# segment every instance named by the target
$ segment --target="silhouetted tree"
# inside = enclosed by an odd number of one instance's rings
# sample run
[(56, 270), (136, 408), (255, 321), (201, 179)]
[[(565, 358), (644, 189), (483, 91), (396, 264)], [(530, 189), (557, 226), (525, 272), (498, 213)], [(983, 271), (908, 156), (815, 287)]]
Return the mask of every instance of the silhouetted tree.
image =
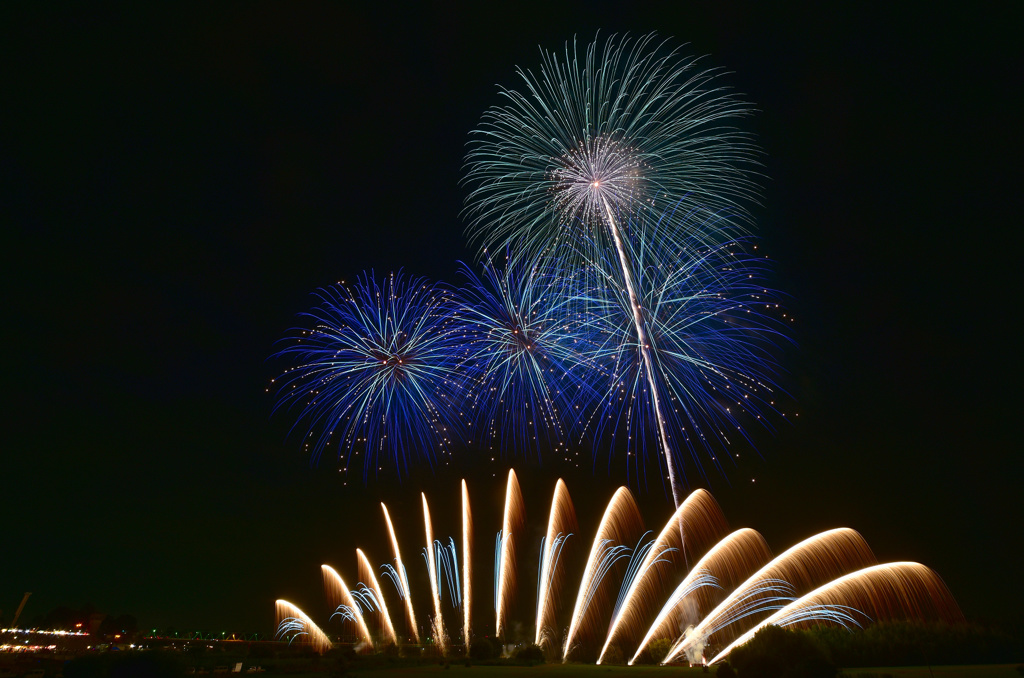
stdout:
[(520, 648), (515, 652), (514, 659), (521, 662), (535, 664), (544, 663), (545, 659), (543, 650), (537, 644), (529, 644)]
[(482, 661), (492, 659), (497, 656), (497, 649), (492, 641), (486, 638), (476, 638), (472, 640), (470, 648), (470, 656), (473, 660)]
[(768, 626), (756, 634), (748, 643), (732, 651), (729, 660), (740, 678), (834, 678), (838, 669), (829, 659), (823, 650), (807, 633), (789, 630), (775, 626)]

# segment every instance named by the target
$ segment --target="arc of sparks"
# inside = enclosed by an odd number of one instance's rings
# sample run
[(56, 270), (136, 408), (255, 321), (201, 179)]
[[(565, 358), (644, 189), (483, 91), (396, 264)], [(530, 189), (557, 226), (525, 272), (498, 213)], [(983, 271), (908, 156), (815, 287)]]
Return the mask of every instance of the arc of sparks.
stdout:
[[(763, 537), (757, 532), (749, 528), (742, 528), (733, 532), (720, 541), (699, 560), (667, 600), (629, 661), (631, 666), (652, 640), (667, 635), (676, 636), (679, 625), (679, 608), (693, 597), (708, 589), (697, 585), (701, 577), (708, 576), (714, 579), (718, 586), (726, 585), (730, 587), (748, 577), (750, 573), (771, 560), (771, 553)], [(702, 596), (707, 605), (702, 608), (706, 611), (714, 601), (710, 596)]]
[(442, 656), (447, 655), (447, 637), (444, 625), (441, 604), (437, 575), (433, 533), (428, 504), (425, 494), (421, 492), (425, 531), (428, 572), (434, 607), (434, 618), (432, 624), (435, 640)]
[(580, 585), (569, 627), (563, 645), (563, 662), (567, 661), (576, 636), (584, 625), (584, 617), (595, 616), (587, 613), (608, 564), (605, 552), (610, 545), (614, 548), (622, 548), (613, 545), (632, 541), (629, 535), (642, 530), (642, 519), (632, 493), (625, 487), (620, 487), (614, 494), (605, 511), (594, 539)]
[(506, 489), (506, 493), (497, 581), (496, 610), (496, 638), (501, 638), (505, 629), (509, 607), (516, 588), (516, 565), (515, 560), (517, 535), (521, 530), (525, 520), (522, 495), (515, 471), (510, 469)]
[(369, 647), (373, 648), (373, 641), (362, 614), (360, 607), (352, 595), (350, 590), (336, 570), (325, 564), (321, 566), (327, 599), (332, 607), (337, 608), (343, 606), (349, 608), (350, 615), (355, 620), (358, 630)]
[(857, 532), (848, 528), (838, 528), (817, 534), (795, 545), (760, 569), (724, 600), (689, 633), (677, 642), (662, 661), (667, 664), (699, 639), (705, 638), (737, 620), (730, 618), (729, 612), (737, 602), (753, 595), (770, 580), (787, 582), (798, 594), (809, 587), (842, 575), (852, 570), (875, 564), (874, 556), (867, 544)]
[[(952, 624), (963, 621), (962, 613), (941, 578), (930, 568), (914, 562), (896, 562), (868, 567), (846, 575), (824, 585), (787, 605), (742, 635), (715, 656), (707, 665), (717, 663), (735, 648), (748, 642), (758, 631), (771, 624), (785, 626), (806, 621), (836, 620), (837, 614), (832, 608), (840, 608), (839, 616), (849, 610), (870, 618), (895, 618), (901, 616), (922, 617), (922, 608), (927, 607), (930, 615)], [(826, 611), (824, 616), (814, 613), (822, 608)]]
[(659, 579), (659, 569), (654, 566), (671, 550), (681, 551), (688, 548), (686, 533), (689, 526), (693, 526), (692, 534), (699, 547), (706, 547), (711, 540), (719, 538), (727, 530), (727, 524), (719, 506), (707, 491), (699, 489), (690, 494), (668, 520), (636, 571), (613, 618), (604, 644), (598, 657), (597, 664), (601, 663), (613, 640), (620, 631), (639, 628), (644, 612), (644, 603), (650, 600)]
[[(677, 640), (661, 662), (668, 663), (684, 651), (691, 664), (703, 663), (706, 647), (725, 648), (710, 661), (715, 664), (766, 626), (800, 626), (821, 622), (851, 627), (872, 619), (939, 619), (948, 623), (963, 622), (963, 615), (942, 579), (926, 566), (908, 562), (878, 565), (863, 536), (847, 527), (812, 535), (773, 559), (763, 538), (754, 530), (740, 529), (718, 542), (696, 563), (662, 608), (629, 663), (634, 663), (654, 637), (676, 636)], [(623, 578), (616, 571), (632, 549), (631, 535), (643, 529), (637, 504), (627, 488), (618, 488), (604, 512), (582, 576), (571, 622), (563, 646), (563, 661), (579, 647), (596, 648), (604, 637), (599, 664), (613, 636), (621, 646), (633, 643), (632, 635), (644, 618), (642, 610), (668, 580), (658, 562), (668, 559), (669, 550), (692, 555), (725, 526), (718, 504), (704, 490), (695, 491), (672, 516), (656, 539), (648, 541), (649, 531), (639, 541)], [(349, 589), (337, 571), (327, 565), (321, 566), (327, 598), (345, 622), (354, 622), (367, 648), (374, 647), (365, 613), (369, 609), (382, 614), (381, 634), (398, 640), (376, 576), (364, 551), (356, 549), (360, 581), (356, 590)], [(538, 638), (549, 651), (556, 637), (552, 631), (563, 530), (575, 529), (575, 512), (563, 481), (557, 481), (538, 568)], [(516, 476), (510, 470), (502, 532), (497, 537), (495, 602), (504, 624), (508, 624), (508, 603), (515, 591), (515, 545), (520, 545), (523, 516), (522, 497)], [(434, 538), (426, 495), (422, 493), (427, 563), (436, 614), (431, 621), (441, 653), (449, 650), (440, 607), (440, 581), (444, 570), (453, 603), (470, 607), (470, 593), (459, 588), (455, 539), (444, 548)], [(302, 611), (287, 601), (277, 600), (278, 637), (309, 645), (322, 653), (331, 647), (329, 639)], [(467, 483), (462, 482), (464, 568), (461, 572), (468, 586), (471, 578), (472, 521)], [(400, 594), (409, 589), (388, 512), (382, 504), (401, 573), (386, 565)], [(616, 578), (622, 580), (614, 610), (609, 595)], [(470, 616), (464, 612), (463, 638), (470, 640)], [(599, 636), (599, 622), (610, 617), (606, 636)]]
[(559, 477), (553, 494), (546, 535), (543, 542), (539, 568), (535, 644), (542, 647), (552, 641), (547, 630), (554, 629), (555, 602), (552, 598), (560, 577), (559, 556), (566, 539), (578, 529), (574, 507), (565, 482)]
[(465, 652), (468, 657), (470, 646), (471, 610), (471, 560), (472, 538), (472, 520), (467, 483), (464, 478), (461, 482), (462, 498), (462, 517), (463, 539), (462, 543), (463, 557), (463, 630)]
[(299, 608), (290, 602), (279, 598), (275, 603), (275, 609), (277, 620), (277, 626), (279, 630), (285, 620), (292, 619), (298, 620), (302, 626), (302, 632), (308, 637), (308, 641), (318, 653), (322, 654), (331, 648), (332, 644), (326, 634)]
[(370, 581), (370, 587), (376, 597), (376, 601), (379, 606), (385, 632), (387, 636), (393, 644), (398, 645), (398, 639), (381, 589), (370, 562), (363, 551), (359, 547), (355, 550), (357, 555), (359, 578)]
[(401, 587), (402, 595), (405, 601), (408, 626), (411, 630), (417, 644), (421, 643), (420, 636), (416, 620), (407, 578), (405, 566), (402, 560), (399, 547), (391, 519), (385, 504), (380, 503), (383, 512), (392, 546), (393, 553), (397, 566), (398, 583)]

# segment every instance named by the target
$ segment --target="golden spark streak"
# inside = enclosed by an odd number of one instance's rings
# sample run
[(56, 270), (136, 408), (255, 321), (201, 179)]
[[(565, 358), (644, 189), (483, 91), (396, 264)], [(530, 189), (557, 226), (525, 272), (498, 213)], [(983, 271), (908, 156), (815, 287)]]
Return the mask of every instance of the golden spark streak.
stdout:
[(321, 654), (330, 649), (332, 645), (326, 634), (299, 608), (288, 601), (279, 598), (275, 603), (275, 609), (278, 627), (285, 618), (292, 617), (300, 619), (304, 625), (304, 630), (308, 635), (309, 640), (307, 642), (311, 643), (316, 651)]
[(689, 495), (668, 520), (642, 562), (624, 597), (618, 614), (612, 621), (606, 640), (596, 663), (600, 664), (617, 633), (622, 629), (627, 632), (638, 629), (644, 615), (645, 604), (654, 599), (657, 586), (666, 578), (652, 565), (671, 548), (681, 550), (689, 547), (685, 535), (689, 532), (704, 542), (711, 543), (725, 533), (727, 525), (718, 505), (707, 491), (699, 489)]
[(594, 539), (580, 585), (569, 628), (563, 646), (563, 662), (567, 662), (570, 651), (574, 649), (573, 642), (582, 627), (592, 632), (593, 618), (600, 615), (600, 604), (592, 604), (600, 601), (604, 596), (595, 596), (595, 601), (589, 601), (588, 597), (597, 576), (602, 554), (607, 543), (619, 545), (633, 541), (632, 533), (642, 531), (642, 519), (635, 501), (627, 487), (620, 487), (614, 494), (605, 511)]
[(351, 595), (350, 590), (336, 570), (325, 564), (321, 566), (327, 598), (333, 609), (342, 604), (348, 606), (354, 614), (359, 631), (367, 645), (372, 648), (373, 642), (359, 607)]
[(421, 642), (410, 593), (407, 582), (406, 572), (402, 560), (399, 547), (393, 526), (387, 508), (383, 502), (381, 505), (391, 541), (394, 556), (397, 566), (398, 584), (402, 589), (404, 600), (405, 598), (408, 625), (411, 630), (417, 645)]
[(362, 549), (356, 548), (359, 577), (364, 580), (369, 580), (370, 586), (378, 600), (384, 627), (387, 635), (392, 643), (398, 645), (398, 639), (380, 587), (372, 566)]
[(516, 536), (524, 523), (522, 494), (514, 470), (510, 470), (507, 483), (502, 532), (502, 540), (498, 581), (498, 602), (496, 614), (496, 637), (501, 639), (506, 623), (510, 602), (515, 592), (516, 582), (515, 544)]
[(442, 615), (440, 594), (438, 586), (434, 547), (434, 540), (429, 510), (425, 494), (421, 492), (427, 550), (428, 572), (435, 613), (432, 625), (436, 644), (442, 656), (447, 655), (447, 639)]
[(471, 599), (471, 560), (472, 538), (472, 521), (467, 484), (464, 478), (461, 483), (462, 495), (463, 550), (463, 578), (464, 638), (465, 652), (468, 657), (470, 647)]
[(564, 538), (577, 529), (575, 511), (566, 485), (560, 477), (556, 483), (551, 505), (545, 542), (544, 551), (541, 556), (539, 589), (537, 607), (535, 643), (539, 646), (546, 646), (554, 641), (552, 634), (555, 633), (554, 604), (552, 597), (558, 583), (562, 569), (561, 564), (551, 563), (555, 555), (555, 539), (561, 534)]

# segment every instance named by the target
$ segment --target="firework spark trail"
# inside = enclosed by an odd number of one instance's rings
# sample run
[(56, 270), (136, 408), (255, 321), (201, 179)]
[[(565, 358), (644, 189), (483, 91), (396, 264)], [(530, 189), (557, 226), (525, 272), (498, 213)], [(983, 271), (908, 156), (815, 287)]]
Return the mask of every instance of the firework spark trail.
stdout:
[(423, 279), (404, 277), (401, 273), (388, 275), (380, 285), (369, 272), (352, 285), (319, 290), (320, 306), (303, 315), (312, 322), (312, 328), (296, 328), (283, 349), (276, 354), (295, 363), (274, 381), (279, 399), (274, 409), (295, 408), (299, 410), (294, 428), (307, 421), (305, 448), (315, 463), (329, 446), (337, 444), (341, 470), (346, 471), (363, 454), (363, 479), (382, 470), (385, 462), (394, 466), (399, 474), (407, 471), (415, 451), (433, 465), (437, 453), (445, 454), (461, 429), (460, 403), (470, 371), (463, 366), (466, 328), (459, 320), (453, 292), (443, 285), (430, 285)]
[(437, 569), (434, 550), (434, 541), (429, 509), (425, 495), (421, 491), (426, 543), (426, 555), (431, 592), (434, 608), (434, 617), (432, 621), (432, 626), (435, 642), (442, 656), (447, 655), (447, 636), (444, 625), (441, 606), (440, 592), (437, 577)]
[(748, 617), (774, 612), (795, 600), (795, 589), (790, 583), (780, 579), (769, 578), (759, 580), (755, 585), (745, 588), (736, 596), (731, 596), (727, 603), (727, 607), (718, 615), (716, 620), (702, 629), (695, 629), (697, 633), (684, 635), (679, 644), (685, 644), (689, 638), (694, 637), (702, 630), (702, 637), (707, 638), (713, 635), (719, 630)]
[(384, 597), (373, 568), (364, 552), (359, 548), (356, 549), (358, 567), (357, 568), (357, 575), (363, 580), (368, 580), (370, 584), (369, 588), (372, 590), (378, 604), (385, 632), (391, 643), (398, 645), (399, 643)]
[(401, 582), (402, 577), (394, 566), (389, 563), (385, 563), (380, 566), (384, 577), (385, 575), (395, 588), (401, 601), (405, 599), (404, 588)]
[[(591, 552), (591, 558), (588, 563), (587, 572), (590, 576), (589, 586), (578, 594), (577, 603), (581, 611), (581, 616), (586, 616), (591, 605), (602, 591), (602, 584), (610, 586), (611, 582), (605, 582), (605, 577), (619, 561), (630, 559), (632, 551), (628, 546), (614, 544), (611, 539), (602, 539), (596, 546), (598, 550)], [(569, 653), (576, 649), (577, 645), (569, 645), (570, 638), (567, 634), (563, 655), (563, 662), (567, 661)], [(598, 615), (595, 611), (591, 617)], [(593, 627), (598, 626), (595, 621)]]
[(604, 616), (607, 606), (603, 604), (607, 596), (600, 591), (603, 577), (602, 566), (607, 566), (608, 546), (634, 542), (643, 529), (643, 521), (634, 498), (628, 488), (620, 487), (613, 496), (604, 513), (593, 542), (580, 584), (569, 627), (563, 645), (563, 662), (568, 661), (569, 653), (576, 647), (574, 642), (578, 633), (589, 636), (594, 634), (600, 617)]
[[(771, 560), (771, 553), (766, 542), (758, 532), (748, 528), (743, 528), (728, 535), (708, 551), (692, 568), (679, 586), (675, 589), (659, 612), (634, 654), (629, 663), (633, 664), (652, 640), (661, 637), (677, 637), (686, 627), (696, 623), (719, 601), (713, 592), (733, 590), (753, 572)], [(714, 580), (715, 586), (700, 586), (700, 581), (710, 584), (707, 579)]]
[[(436, 574), (440, 590), (440, 584), (442, 577), (446, 584), (451, 604), (455, 607), (461, 607), (462, 601), (461, 585), (457, 553), (453, 537), (449, 537), (449, 543), (446, 547), (439, 539), (434, 541), (434, 548), (437, 570)], [(423, 559), (427, 560), (425, 551)]]
[(656, 548), (655, 539), (644, 541), (651, 532), (647, 531), (643, 536), (630, 557), (626, 572), (621, 583), (619, 594), (612, 611), (611, 621), (606, 641), (599, 654), (596, 664), (601, 664), (624, 605), (629, 597), (633, 586), (639, 579), (645, 577), (647, 573), (658, 565), (672, 563), (671, 555), (676, 549), (664, 547), (660, 549)]
[(744, 589), (726, 601), (727, 607), (717, 616), (717, 622), (702, 628), (688, 627), (672, 646), (666, 657), (672, 657), (681, 652), (685, 652), (687, 660), (691, 665), (704, 663), (703, 654), (709, 638), (720, 629), (727, 627), (749, 617), (770, 614), (782, 608), (794, 600), (794, 587), (785, 581), (769, 578), (760, 580), (753, 585)]
[(565, 542), (578, 528), (574, 507), (567, 488), (563, 480), (559, 478), (556, 483), (550, 510), (546, 534), (542, 543), (538, 571), (538, 584), (535, 644), (545, 649), (554, 644), (556, 630), (555, 617), (557, 601), (553, 599), (553, 593), (559, 586), (563, 569), (560, 565), (560, 554)]
[(697, 642), (703, 642), (717, 632), (726, 632), (729, 641), (744, 630), (738, 622), (746, 619), (749, 624), (749, 616), (735, 617), (734, 604), (749, 595), (751, 591), (761, 588), (767, 580), (777, 580), (787, 582), (798, 595), (827, 581), (857, 569), (875, 564), (876, 560), (870, 548), (859, 533), (849, 528), (838, 528), (821, 533), (801, 542), (774, 559), (749, 578), (698, 624), (693, 631), (670, 651), (663, 661), (667, 663)]
[(556, 611), (551, 603), (554, 594), (554, 590), (560, 588), (553, 583), (552, 572), (560, 570), (562, 550), (573, 533), (565, 534), (558, 532), (549, 544), (546, 536), (541, 538), (538, 573), (537, 592), (537, 614), (535, 644), (545, 650), (557, 647), (557, 631), (554, 625), (554, 616)]
[(302, 619), (295, 617), (286, 617), (279, 622), (274, 638), (276, 640), (282, 640), (287, 638), (289, 647), (293, 643), (296, 638), (310, 635), (305, 631), (306, 625)]
[(853, 626), (861, 627), (859, 620), (865, 619), (863, 613), (852, 607), (837, 605), (815, 605), (801, 604), (802, 598), (777, 607), (772, 615), (738, 638), (710, 661), (705, 662), (709, 667), (737, 647), (746, 643), (753, 638), (754, 634), (769, 625), (784, 627), (811, 624), (829, 624), (838, 625), (848, 629)]
[[(642, 311), (637, 295), (630, 264), (626, 254), (619, 228), (607, 198), (602, 195), (599, 199), (603, 205), (620, 263), (621, 271), (627, 290), (640, 352), (656, 421), (661, 450), (665, 462), (675, 507), (681, 506), (682, 488), (676, 474), (673, 451), (666, 428), (666, 424), (661, 408), (658, 384), (655, 380), (651, 354), (651, 344), (647, 334)], [(600, 180), (595, 180), (593, 184), (598, 192)]]
[(721, 660), (735, 648), (747, 642), (760, 630), (770, 624), (785, 626), (825, 621), (842, 624), (846, 621), (857, 623), (856, 618), (865, 618), (875, 621), (901, 619), (936, 619), (951, 623), (963, 622), (963, 616), (945, 584), (933, 570), (917, 563), (909, 562), (897, 562), (868, 567), (841, 577), (822, 586), (791, 603), (743, 634), (707, 663), (713, 664)]
[(470, 507), (468, 489), (466, 481), (462, 479), (461, 484), (462, 506), (462, 537), (463, 559), (463, 631), (465, 651), (468, 657), (470, 647), (471, 599), (471, 561), (472, 539), (472, 517)]
[(285, 632), (298, 633), (307, 636), (302, 642), (309, 642), (318, 653), (322, 654), (331, 648), (332, 644), (325, 633), (299, 608), (286, 600), (278, 599), (275, 604), (278, 632), (281, 633), (283, 628)]
[(397, 573), (401, 578), (395, 583), (400, 585), (400, 593), (406, 605), (408, 627), (418, 645), (421, 641), (415, 616), (405, 567), (401, 557), (400, 550), (392, 523), (387, 508), (384, 503), (380, 503), (383, 512), (392, 546), (394, 556), (397, 566)]
[(496, 638), (502, 639), (507, 625), (509, 610), (516, 588), (516, 542), (522, 539), (521, 533), (525, 523), (525, 509), (521, 492), (515, 472), (510, 470), (508, 476), (501, 539), (501, 551), (498, 565), (496, 599)]
[(325, 564), (321, 566), (326, 597), (331, 607), (337, 609), (341, 607), (349, 608), (348, 613), (355, 621), (359, 632), (369, 647), (373, 648), (373, 642), (360, 608), (346, 584), (336, 570)]
[(613, 640), (620, 631), (632, 636), (637, 634), (655, 601), (659, 588), (667, 584), (667, 578), (662, 569), (653, 566), (659, 562), (666, 562), (665, 557), (669, 552), (677, 551), (685, 555), (687, 551), (701, 554), (727, 532), (727, 523), (717, 503), (706, 490), (696, 490), (689, 495), (668, 520), (641, 563), (635, 570), (619, 605), (615, 609), (608, 633), (597, 662), (599, 665)]
[(377, 592), (372, 589), (362, 582), (358, 582), (357, 587), (349, 592), (359, 607), (361, 611), (376, 612), (380, 613), (382, 600), (378, 596)]
[(501, 572), (502, 555), (503, 547), (503, 533), (500, 529), (496, 535), (495, 539), (494, 558), (494, 566), (493, 570), (494, 574), (493, 587), (493, 602), (494, 608), (496, 615), (499, 608)]

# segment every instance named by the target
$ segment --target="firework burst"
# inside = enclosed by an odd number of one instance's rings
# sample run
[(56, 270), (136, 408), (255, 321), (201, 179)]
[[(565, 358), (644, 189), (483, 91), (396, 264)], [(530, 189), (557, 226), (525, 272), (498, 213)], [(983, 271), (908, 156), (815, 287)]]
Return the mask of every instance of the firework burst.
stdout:
[(693, 239), (711, 248), (742, 230), (729, 219), (707, 232), (700, 228), (711, 214), (745, 215), (744, 207), (757, 193), (750, 170), (758, 153), (747, 136), (734, 128), (735, 120), (751, 112), (750, 107), (718, 83), (719, 72), (695, 70), (695, 59), (686, 59), (652, 34), (634, 40), (627, 37), (588, 44), (582, 58), (567, 44), (564, 58), (543, 51), (540, 76), (520, 69), (526, 91), (502, 90), (506, 104), (488, 110), (470, 143), (465, 180), (472, 187), (467, 200), (470, 236), (489, 246), (500, 244), (515, 252), (516, 259), (533, 263), (553, 257), (560, 268), (572, 270), (606, 262), (596, 279), (615, 284), (608, 294), (627, 298), (631, 313), (633, 341), (638, 348), (660, 451), (676, 505), (682, 501), (683, 483), (676, 469), (678, 452), (672, 439), (669, 402), (662, 402), (662, 391), (642, 301), (644, 293), (636, 280), (642, 262), (630, 257), (631, 223), (650, 223), (643, 231), (644, 247), (671, 253)]
[(298, 422), (306, 422), (306, 445), (315, 463), (329, 446), (337, 446), (341, 468), (347, 472), (361, 454), (364, 479), (391, 464), (401, 474), (418, 455), (433, 463), (438, 455), (445, 454), (460, 430), (460, 401), (468, 371), (459, 369), (467, 344), (464, 327), (457, 319), (457, 307), (448, 288), (398, 274), (388, 275), (381, 285), (368, 273), (350, 287), (342, 285), (319, 291), (320, 305), (303, 315), (311, 321), (311, 326), (294, 330), (285, 347), (277, 355), (294, 363), (275, 383), (278, 395), (277, 408), (298, 408)]
[(572, 406), (588, 394), (587, 367), (582, 348), (588, 337), (586, 314), (570, 306), (571, 297), (564, 296), (559, 272), (509, 263), (500, 270), (489, 257), (484, 262), (482, 278), (464, 266), (463, 272), (468, 284), (460, 291), (462, 303), (461, 318), (470, 327), (466, 335), (473, 338), (468, 361), (479, 375), (474, 407), (479, 425), (475, 426), (484, 443), (498, 443), (501, 450), (533, 449), (539, 454), (543, 447), (553, 446), (558, 451), (565, 442), (568, 420), (577, 410)]
[[(759, 192), (752, 173), (758, 153), (748, 135), (736, 129), (736, 122), (754, 110), (721, 82), (721, 70), (699, 70), (696, 58), (685, 58), (678, 49), (650, 34), (636, 39), (612, 36), (601, 45), (596, 39), (579, 54), (575, 40), (562, 55), (542, 50), (540, 74), (518, 68), (523, 90), (501, 89), (505, 104), (489, 108), (471, 139), (464, 181), (472, 187), (466, 203), (470, 237), (492, 247), (511, 243), (515, 252), (531, 260), (557, 242), (585, 239), (601, 247), (611, 244), (612, 234), (606, 222), (609, 207), (619, 215), (648, 211), (661, 215), (682, 200), (685, 213), (695, 209), (745, 215), (745, 207)], [(667, 244), (681, 235), (689, 235), (687, 222), (668, 220), (656, 237)]]
[[(614, 278), (619, 273), (607, 259), (615, 257), (614, 253), (588, 267), (593, 277), (608, 276), (606, 283), (595, 279), (579, 289), (579, 300), (590, 307), (594, 333), (585, 350), (594, 350), (585, 359), (598, 368), (591, 371), (594, 390), (603, 393), (599, 406), (593, 410), (588, 424), (597, 439), (610, 439), (613, 452), (624, 437), (629, 474), (645, 478), (646, 445), (664, 435), (675, 457), (676, 468), (686, 469), (686, 456), (702, 477), (707, 466), (723, 471), (720, 451), (738, 437), (749, 439), (748, 428), (753, 424), (771, 429), (779, 391), (774, 381), (778, 344), (785, 339), (784, 316), (776, 292), (764, 286), (766, 260), (756, 255), (756, 246), (748, 239), (734, 239), (709, 247), (695, 238), (672, 253), (647, 248), (642, 225), (634, 225), (635, 237), (625, 244), (630, 259), (643, 265), (635, 266), (637, 304)], [(641, 309), (645, 343), (638, 341), (636, 310)], [(709, 233), (715, 228), (707, 224), (702, 230)]]

